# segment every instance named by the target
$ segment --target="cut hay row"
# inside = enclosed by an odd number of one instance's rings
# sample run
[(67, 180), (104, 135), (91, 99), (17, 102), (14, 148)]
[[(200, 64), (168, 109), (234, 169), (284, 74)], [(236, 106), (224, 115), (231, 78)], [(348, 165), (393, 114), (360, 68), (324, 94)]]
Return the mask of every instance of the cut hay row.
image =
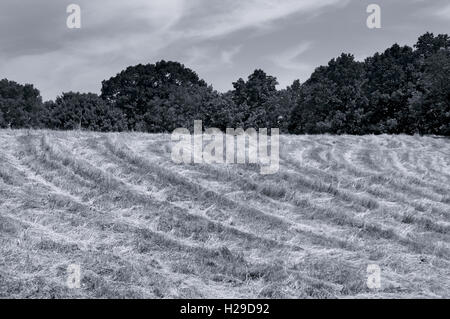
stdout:
[[(149, 298), (174, 297), (257, 297), (318, 298), (350, 297), (448, 297), (450, 290), (449, 203), (450, 183), (450, 141), (429, 137), (385, 136), (282, 136), (280, 173), (263, 177), (257, 165), (177, 165), (170, 160), (171, 144), (169, 135), (125, 134), (101, 134), (84, 132), (0, 131), (3, 151), (0, 155), (0, 297), (126, 297)], [(67, 265), (80, 264), (83, 274), (82, 289), (70, 290), (65, 283)], [(368, 264), (379, 264), (382, 270), (382, 289), (370, 290), (366, 285), (366, 269)]]

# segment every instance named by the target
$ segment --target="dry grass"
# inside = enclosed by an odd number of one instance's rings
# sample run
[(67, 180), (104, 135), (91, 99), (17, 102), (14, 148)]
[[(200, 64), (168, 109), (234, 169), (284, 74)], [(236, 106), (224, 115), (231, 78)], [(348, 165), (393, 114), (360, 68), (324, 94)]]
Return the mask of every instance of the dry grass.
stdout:
[[(258, 165), (176, 165), (170, 159), (170, 135), (106, 134), (80, 132), (18, 131), (0, 130), (0, 298), (69, 298), (362, 298), (450, 297), (450, 252), (449, 241), (450, 219), (450, 140), (430, 137), (387, 136), (282, 136), (280, 172), (274, 175), (260, 176)], [(378, 264), (382, 270), (382, 288), (370, 291), (366, 285), (366, 269), (368, 264)], [(69, 289), (66, 284), (68, 264), (80, 264), (82, 272), (82, 289)]]

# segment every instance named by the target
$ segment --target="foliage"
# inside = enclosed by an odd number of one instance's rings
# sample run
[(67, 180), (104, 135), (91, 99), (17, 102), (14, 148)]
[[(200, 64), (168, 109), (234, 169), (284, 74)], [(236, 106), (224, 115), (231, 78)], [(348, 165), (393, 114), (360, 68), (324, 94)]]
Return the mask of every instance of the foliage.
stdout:
[(203, 120), (204, 127), (231, 128), (280, 128), (281, 132), (299, 134), (371, 134), (396, 133), (450, 135), (450, 37), (446, 34), (434, 36), (431, 32), (420, 36), (414, 47), (394, 45), (381, 53), (377, 53), (361, 62), (357, 61), (352, 54), (343, 54), (315, 70), (309, 79), (302, 84), (297, 80), (290, 86), (284, 89), (277, 89), (277, 79), (260, 69), (255, 70), (246, 80), (241, 78), (233, 83), (233, 89), (224, 93), (217, 92), (192, 70), (177, 62), (166, 61), (130, 67), (102, 83), (101, 98), (95, 94), (64, 93), (54, 101), (42, 102), (39, 91), (30, 84), (22, 85), (5, 79), (0, 81), (0, 127), (23, 128), (81, 129), (101, 131), (113, 131), (132, 130), (155, 133), (170, 132), (179, 127), (192, 128), (195, 120)]
[(317, 68), (308, 81), (303, 84), (300, 91), (300, 97), (297, 104), (292, 113), (290, 127), (291, 132), (296, 133), (308, 133), (312, 134), (329, 133), (362, 133), (366, 117), (364, 113), (367, 108), (368, 102), (366, 97), (364, 96), (363, 87), (365, 81), (363, 64), (354, 60), (354, 56), (347, 54), (342, 54), (339, 58), (331, 60), (328, 65)]
[(196, 73), (177, 62), (160, 61), (155, 64), (139, 65), (128, 68), (114, 77), (102, 83), (102, 97), (107, 101), (124, 112), (128, 122), (128, 129), (151, 132), (162, 132), (171, 130), (178, 125), (187, 125), (185, 118), (191, 118), (195, 112), (199, 110), (204, 99), (212, 94), (205, 81), (201, 80)]
[(96, 131), (122, 131), (127, 129), (124, 114), (119, 110), (112, 107), (105, 101), (95, 94), (91, 93), (84, 94), (80, 93), (68, 92), (70, 93), (64, 93), (53, 102), (47, 102), (46, 107), (49, 111), (49, 116), (46, 123), (48, 128), (65, 130), (82, 129)]
[(418, 131), (424, 134), (436, 134), (450, 136), (450, 50), (446, 49), (442, 49), (428, 58), (424, 66), (424, 72), (419, 80), (417, 89), (409, 101), (410, 105), (410, 110), (414, 117), (417, 121), (416, 125)]
[(427, 33), (419, 38), (414, 48), (396, 44), (382, 53), (378, 53), (362, 62), (356, 62), (350, 54), (331, 60), (328, 66), (318, 67), (309, 80), (304, 83), (300, 90), (300, 97), (290, 117), (290, 132), (295, 133), (380, 134), (384, 133), (395, 134), (401, 133), (412, 134), (416, 133), (423, 134), (449, 135), (449, 111), (450, 95), (449, 62), (450, 38), (446, 35), (435, 36), (431, 33)]
[(37, 128), (41, 126), (41, 115), (43, 111), (42, 106), (42, 100), (39, 91), (29, 84), (23, 85), (4, 79), (0, 81), (0, 127), (23, 128)]

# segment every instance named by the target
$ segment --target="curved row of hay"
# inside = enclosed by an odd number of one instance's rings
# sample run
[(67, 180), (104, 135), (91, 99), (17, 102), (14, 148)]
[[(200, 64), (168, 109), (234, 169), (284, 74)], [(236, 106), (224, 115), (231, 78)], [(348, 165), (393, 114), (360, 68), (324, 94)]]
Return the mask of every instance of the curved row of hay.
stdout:
[[(280, 173), (272, 175), (260, 175), (257, 165), (177, 165), (171, 161), (170, 135), (124, 134), (101, 134), (82, 132), (0, 131), (2, 150), (0, 157), (0, 297), (133, 297), (142, 298), (243, 297), (247, 298), (420, 297), (450, 296), (449, 242), (450, 214), (450, 140), (430, 137), (388, 136), (281, 136)], [(368, 289), (366, 267), (374, 263), (381, 267), (382, 288), (377, 290)], [(66, 284), (69, 264), (80, 264), (82, 274), (81, 289), (69, 289)]]

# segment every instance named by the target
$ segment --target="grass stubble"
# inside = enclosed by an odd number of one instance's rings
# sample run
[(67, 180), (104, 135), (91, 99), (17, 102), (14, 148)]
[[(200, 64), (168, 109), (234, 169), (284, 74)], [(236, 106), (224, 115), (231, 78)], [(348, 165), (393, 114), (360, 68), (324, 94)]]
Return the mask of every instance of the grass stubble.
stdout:
[[(0, 298), (393, 298), (437, 298), (450, 296), (449, 234), (450, 192), (450, 140), (415, 136), (282, 136), (280, 173), (272, 175), (260, 175), (258, 165), (177, 165), (170, 160), (170, 135), (132, 133), (110, 134), (84, 132), (18, 131), (0, 130)], [(366, 286), (368, 264), (378, 264), (382, 270), (380, 289), (371, 290)], [(81, 289), (69, 289), (67, 285), (67, 267), (72, 264), (80, 265), (82, 273)]]

